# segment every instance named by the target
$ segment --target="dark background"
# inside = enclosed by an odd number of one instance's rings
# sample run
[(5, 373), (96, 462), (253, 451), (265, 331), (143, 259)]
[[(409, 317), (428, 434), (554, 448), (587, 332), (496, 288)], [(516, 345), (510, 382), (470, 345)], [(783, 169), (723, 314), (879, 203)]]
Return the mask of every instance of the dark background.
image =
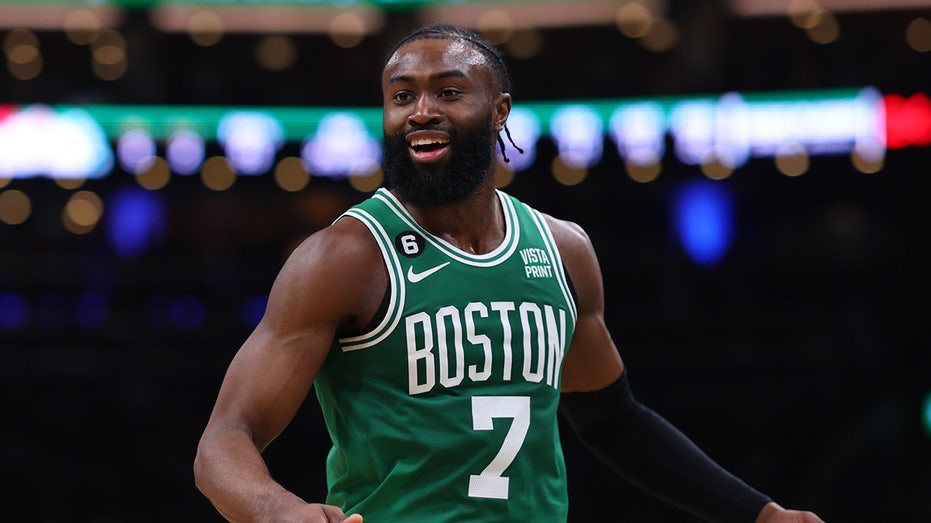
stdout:
[[(931, 257), (928, 209), (931, 148), (890, 150), (883, 171), (870, 175), (854, 170), (848, 157), (813, 157), (810, 172), (794, 179), (778, 173), (771, 159), (754, 159), (723, 182), (736, 194), (736, 241), (721, 264), (707, 269), (691, 262), (677, 244), (670, 221), (670, 197), (682, 182), (703, 178), (699, 168), (679, 164), (669, 153), (658, 180), (643, 185), (627, 178), (612, 142), (605, 142), (605, 157), (579, 186), (558, 185), (548, 170), (556, 148), (544, 137), (534, 167), (519, 174), (507, 190), (544, 211), (578, 222), (590, 233), (601, 261), (607, 294), (606, 315), (640, 399), (670, 419), (720, 463), (784, 505), (815, 510), (828, 522), (927, 521), (931, 518), (931, 439), (921, 426), (920, 403), (931, 390), (927, 316)], [(219, 521), (219, 517), (194, 487), (190, 465), (228, 361), (249, 331), (234, 303), (265, 293), (294, 243), (326, 224), (348, 206), (366, 197), (344, 181), (316, 179), (300, 193), (284, 193), (267, 176), (240, 180), (229, 191), (211, 192), (193, 178), (176, 178), (163, 190), (170, 208), (163, 240), (143, 256), (127, 259), (113, 255), (100, 231), (78, 236), (63, 230), (58, 215), (70, 192), (45, 179), (15, 180), (9, 185), (31, 196), (35, 214), (21, 226), (0, 225), (0, 289), (35, 298), (52, 291), (71, 298), (89, 290), (108, 295), (112, 315), (101, 328), (83, 329), (69, 322), (50, 328), (37, 316), (22, 328), (0, 330), (0, 513), (5, 521)], [(910, 50), (902, 36), (909, 21), (929, 10), (838, 13), (841, 37), (829, 45), (816, 44), (784, 17), (738, 19), (716, 2), (679, 2), (669, 14), (680, 30), (680, 43), (669, 52), (651, 53), (610, 26), (544, 29), (542, 53), (531, 59), (510, 59), (516, 101), (874, 86), (884, 93), (931, 92), (931, 54)], [(184, 35), (152, 30), (144, 11), (136, 10), (119, 30), (127, 37), (130, 69), (123, 79), (105, 83), (91, 74), (86, 48), (69, 43), (59, 31), (38, 31), (46, 64), (39, 78), (22, 82), (0, 72), (0, 102), (378, 106), (380, 62), (386, 49), (417, 23), (411, 12), (391, 12), (384, 30), (351, 49), (336, 47), (325, 35), (297, 35), (300, 55), (292, 69), (275, 73), (260, 69), (252, 58), (257, 35), (227, 35), (217, 46), (199, 47)], [(602, 467), (566, 433), (573, 521), (685, 522), (696, 520), (647, 496)], [(307, 499), (322, 500), (327, 436), (313, 398), (266, 454), (274, 476)], [(208, 304), (205, 325), (192, 331), (153, 322), (149, 301), (154, 296), (200, 295)], [(117, 168), (113, 175), (82, 186), (105, 196), (133, 182)], [(280, 155), (297, 155), (296, 143)]]

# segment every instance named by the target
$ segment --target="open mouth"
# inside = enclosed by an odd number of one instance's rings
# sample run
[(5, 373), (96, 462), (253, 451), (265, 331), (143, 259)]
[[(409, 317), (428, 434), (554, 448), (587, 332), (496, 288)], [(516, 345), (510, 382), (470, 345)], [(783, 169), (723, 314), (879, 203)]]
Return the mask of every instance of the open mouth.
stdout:
[(445, 155), (449, 147), (449, 140), (444, 138), (430, 137), (413, 138), (409, 142), (410, 149), (412, 157), (417, 161), (422, 162), (428, 162), (437, 161)]

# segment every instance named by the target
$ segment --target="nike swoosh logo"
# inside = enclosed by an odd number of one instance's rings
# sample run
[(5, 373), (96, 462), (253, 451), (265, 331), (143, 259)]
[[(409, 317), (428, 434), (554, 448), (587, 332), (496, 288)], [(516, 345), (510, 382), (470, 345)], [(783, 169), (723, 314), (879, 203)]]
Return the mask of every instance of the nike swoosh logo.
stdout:
[(421, 272), (414, 272), (413, 268), (411, 265), (408, 270), (407, 275), (408, 280), (412, 283), (417, 283), (423, 280), (433, 274), (442, 269), (451, 262), (446, 262)]

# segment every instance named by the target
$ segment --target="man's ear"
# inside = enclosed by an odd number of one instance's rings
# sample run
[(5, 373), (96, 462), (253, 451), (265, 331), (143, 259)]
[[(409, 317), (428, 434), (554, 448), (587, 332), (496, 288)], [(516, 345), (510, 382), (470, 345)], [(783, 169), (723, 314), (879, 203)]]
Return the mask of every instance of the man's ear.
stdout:
[(512, 105), (512, 99), (510, 93), (500, 93), (494, 102), (492, 119), (493, 118), (494, 131), (497, 132), (503, 130), (507, 121)]

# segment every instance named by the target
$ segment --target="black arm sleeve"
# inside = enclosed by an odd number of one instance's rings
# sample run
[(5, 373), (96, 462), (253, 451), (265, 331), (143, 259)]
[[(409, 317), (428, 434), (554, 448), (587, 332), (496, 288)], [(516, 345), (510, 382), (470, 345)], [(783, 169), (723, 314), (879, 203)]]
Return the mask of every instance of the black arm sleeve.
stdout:
[(708, 521), (718, 523), (753, 523), (765, 504), (771, 500), (719, 466), (668, 421), (640, 403), (631, 395), (626, 370), (619, 379), (606, 388), (591, 392), (564, 393), (561, 399), (560, 410), (582, 442), (604, 462), (633, 483), (653, 495)]

